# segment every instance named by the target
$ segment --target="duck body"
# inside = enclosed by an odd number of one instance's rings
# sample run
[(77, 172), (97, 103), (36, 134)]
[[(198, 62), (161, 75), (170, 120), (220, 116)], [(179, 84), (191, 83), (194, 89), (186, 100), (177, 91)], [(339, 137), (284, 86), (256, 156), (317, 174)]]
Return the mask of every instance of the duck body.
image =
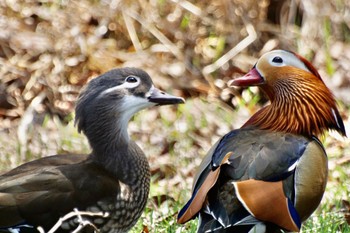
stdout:
[[(4, 227), (15, 227), (19, 225), (40, 226), (48, 230), (57, 222), (59, 218), (72, 211), (74, 208), (85, 211), (109, 213), (108, 218), (86, 218), (103, 232), (127, 232), (134, 225), (141, 215), (146, 204), (149, 192), (150, 179), (149, 165), (143, 151), (133, 142), (123, 151), (119, 151), (120, 155), (114, 157), (122, 157), (129, 154), (124, 166), (129, 167), (128, 174), (114, 174), (86, 155), (61, 155), (49, 156), (23, 165), (0, 177), (0, 197), (2, 204), (0, 208), (0, 225)], [(58, 232), (70, 232), (77, 227), (76, 219), (72, 219), (64, 223)], [(135, 156), (130, 159), (130, 153)], [(33, 226), (33, 232), (38, 232)], [(122, 161), (115, 161), (116, 165)]]
[[(43, 227), (45, 231), (49, 231), (62, 217), (76, 209), (93, 213), (99, 212), (108, 213), (108, 216), (99, 217), (93, 216), (81, 216), (103, 232), (128, 232), (136, 223), (146, 204), (149, 192), (150, 180), (150, 173), (148, 161), (144, 153), (136, 143), (130, 139), (127, 130), (127, 125), (131, 117), (137, 112), (145, 108), (157, 105), (184, 103), (182, 98), (169, 95), (156, 89), (147, 73), (141, 70), (133, 68), (122, 68), (112, 70), (90, 81), (81, 93), (77, 102), (75, 122), (79, 132), (83, 132), (88, 138), (92, 151), (89, 155), (56, 155), (46, 157), (26, 163), (0, 176), (0, 231), (21, 232), (38, 232), (37, 227)], [(61, 225), (55, 232), (72, 232), (78, 228), (77, 217), (73, 217), (65, 221)], [(94, 232), (94, 227), (83, 227), (83, 232)]]
[[(327, 174), (327, 158), (323, 147), (316, 138), (308, 138), (301, 136), (251, 128), (246, 128), (232, 131), (223, 137), (216, 145), (214, 150), (207, 155), (200, 167), (204, 169), (198, 173), (202, 174), (194, 180), (193, 198), (200, 198), (205, 188), (210, 187), (205, 198), (205, 206), (199, 213), (199, 223), (198, 232), (228, 232), (235, 230), (251, 229), (263, 219), (271, 223), (275, 222), (280, 223), (281, 219), (289, 219), (283, 223), (285, 229), (297, 231), (300, 227), (301, 221), (307, 219), (317, 207), (323, 195), (326, 186)], [(305, 195), (306, 192), (313, 195)], [(273, 224), (267, 227), (273, 228)], [(255, 198), (250, 199), (250, 195)]]
[(272, 102), (258, 111), (239, 129), (233, 130), (221, 138), (211, 149), (205, 157), (197, 172), (192, 189), (192, 196), (179, 213), (178, 218), (178, 223), (184, 223), (199, 216), (198, 232), (245, 232), (268, 233), (281, 231), (296, 232), (300, 231), (302, 223), (315, 211), (321, 200), (326, 187), (328, 170), (326, 153), (321, 142), (316, 137), (325, 130), (333, 129), (345, 136), (345, 131), (343, 123), (335, 104), (333, 96), (323, 82), (314, 67), (304, 59), (290, 51), (276, 50), (262, 56), (248, 74), (232, 81), (232, 85), (239, 86), (259, 86), (267, 95)]

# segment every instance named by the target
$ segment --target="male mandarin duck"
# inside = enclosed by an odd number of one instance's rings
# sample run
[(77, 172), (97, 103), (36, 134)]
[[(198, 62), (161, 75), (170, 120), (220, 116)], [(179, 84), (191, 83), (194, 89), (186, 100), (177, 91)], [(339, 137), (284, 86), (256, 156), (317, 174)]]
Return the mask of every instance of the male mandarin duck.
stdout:
[(317, 137), (326, 130), (335, 130), (346, 137), (344, 125), (336, 106), (336, 101), (316, 70), (307, 60), (292, 52), (281, 50), (274, 50), (263, 55), (246, 75), (232, 81), (230, 85), (239, 86), (258, 86), (269, 98), (271, 103), (257, 112), (239, 129), (231, 131), (219, 140), (212, 148), (204, 159), (194, 180), (193, 193), (191, 198), (178, 214), (178, 223), (184, 223), (199, 216), (198, 232), (279, 232), (281, 230), (300, 232), (301, 225), (314, 211), (318, 207), (326, 187), (328, 169), (327, 164), (327, 156), (324, 148)]
[[(151, 79), (147, 73), (139, 69), (133, 68), (123, 68), (112, 70), (90, 81), (87, 86), (81, 93), (77, 102), (75, 122), (79, 130), (86, 135), (93, 151), (88, 155), (56, 155), (42, 158), (22, 165), (0, 176), (0, 231), (21, 232), (37, 232), (36, 227), (41, 226), (47, 232), (62, 217), (76, 208), (81, 211), (100, 212), (106, 212), (110, 214), (107, 218), (88, 219), (103, 232), (126, 232), (136, 223), (144, 208), (148, 197), (150, 181), (149, 165), (143, 152), (134, 141), (130, 139), (127, 130), (128, 122), (135, 113), (145, 108), (157, 105), (176, 104), (185, 102), (182, 98), (169, 95), (154, 87)], [(72, 232), (77, 226), (74, 218), (63, 223), (56, 232)]]

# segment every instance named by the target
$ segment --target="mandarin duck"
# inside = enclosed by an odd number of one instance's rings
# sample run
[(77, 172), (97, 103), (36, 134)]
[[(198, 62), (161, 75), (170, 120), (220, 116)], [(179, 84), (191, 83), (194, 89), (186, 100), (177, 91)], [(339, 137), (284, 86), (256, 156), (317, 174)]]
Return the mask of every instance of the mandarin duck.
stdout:
[[(0, 176), (0, 231), (23, 232), (37, 232), (36, 227), (41, 226), (47, 231), (63, 216), (76, 208), (81, 211), (102, 212), (110, 213), (107, 218), (87, 219), (103, 232), (126, 232), (135, 225), (145, 206), (148, 197), (150, 185), (150, 172), (148, 162), (142, 150), (129, 136), (127, 130), (128, 122), (134, 114), (145, 108), (160, 105), (185, 103), (183, 98), (173, 96), (165, 93), (155, 88), (149, 75), (140, 69), (132, 68), (123, 68), (112, 70), (90, 81), (80, 94), (76, 106), (75, 122), (79, 132), (84, 132), (93, 151), (88, 155), (75, 155), (71, 154), (50, 156), (26, 163)], [(63, 223), (56, 232), (71, 232), (76, 229), (75, 218)]]
[(318, 207), (326, 187), (328, 169), (327, 164), (327, 156), (324, 148), (317, 136), (328, 130), (334, 130), (345, 136), (345, 129), (334, 98), (316, 70), (307, 60), (292, 52), (281, 50), (276, 50), (264, 54), (247, 74), (232, 81), (230, 85), (239, 86), (257, 86), (269, 97), (270, 105), (264, 107), (257, 112), (239, 129), (233, 130), (221, 138), (211, 149), (202, 162), (194, 179), (192, 194), (191, 198), (178, 214), (178, 223), (184, 223), (199, 216), (198, 232), (261, 232), (300, 231), (301, 225), (314, 211)]

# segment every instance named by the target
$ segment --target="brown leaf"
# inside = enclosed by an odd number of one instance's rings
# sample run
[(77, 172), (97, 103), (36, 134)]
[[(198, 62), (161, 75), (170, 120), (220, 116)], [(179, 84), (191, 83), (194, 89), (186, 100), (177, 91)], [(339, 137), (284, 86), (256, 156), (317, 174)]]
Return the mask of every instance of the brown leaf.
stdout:
[(143, 231), (142, 229), (141, 233), (149, 233), (148, 226), (147, 225), (143, 225)]

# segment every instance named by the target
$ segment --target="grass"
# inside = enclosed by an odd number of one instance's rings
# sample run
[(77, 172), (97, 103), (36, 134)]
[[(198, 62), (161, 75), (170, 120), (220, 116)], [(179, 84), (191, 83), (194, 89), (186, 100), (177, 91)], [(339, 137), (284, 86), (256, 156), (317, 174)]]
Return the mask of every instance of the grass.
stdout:
[[(239, 127), (251, 114), (250, 97), (243, 96), (248, 101), (241, 101), (238, 111), (234, 111), (214, 102), (210, 103), (203, 99), (197, 98), (188, 100), (186, 104), (177, 107), (167, 106), (146, 110), (136, 115), (129, 125), (129, 131), (133, 139), (142, 147), (148, 158), (151, 166), (152, 178), (150, 197), (146, 209), (137, 224), (130, 232), (135, 233), (144, 232), (161, 233), (196, 232), (197, 220), (193, 220), (184, 225), (176, 224), (177, 213), (189, 198), (193, 177), (197, 167), (211, 146), (222, 136), (231, 129)], [(337, 161), (349, 151), (344, 142), (338, 142), (334, 136), (331, 134), (325, 137), (324, 143), (328, 152), (330, 165), (329, 180), (326, 193), (320, 206), (315, 212), (305, 223), (302, 229), (303, 232), (350, 232), (350, 227), (345, 222), (341, 204), (342, 199), (348, 199), (350, 190), (349, 174), (350, 168), (349, 164), (339, 165)], [(87, 142), (83, 135), (77, 133), (71, 120), (67, 126), (63, 124), (57, 119), (45, 118), (42, 126), (30, 126), (27, 131), (29, 140), (27, 146), (27, 159), (30, 160), (50, 154), (71, 152), (78, 153), (88, 153), (89, 149)], [(14, 152), (15, 148), (11, 148), (14, 144), (7, 145), (7, 139), (16, 140), (16, 135), (13, 131), (0, 139), (0, 148), (4, 149), (1, 158), (3, 171), (5, 166), (12, 167), (23, 162), (18, 157), (14, 163), (6, 160), (14, 158), (9, 154)]]

